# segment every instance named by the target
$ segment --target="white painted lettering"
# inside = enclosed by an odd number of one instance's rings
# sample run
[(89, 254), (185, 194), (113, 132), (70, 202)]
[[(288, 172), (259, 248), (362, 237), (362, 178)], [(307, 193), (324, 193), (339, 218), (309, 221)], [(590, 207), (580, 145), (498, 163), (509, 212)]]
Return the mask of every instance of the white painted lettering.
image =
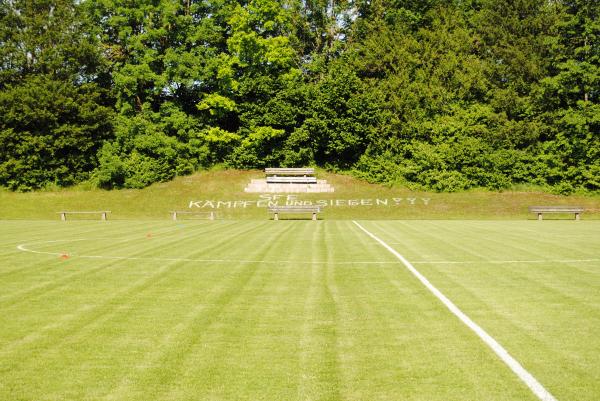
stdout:
[(205, 208), (212, 209), (241, 208), (246, 209), (252, 207), (264, 208), (284, 204), (288, 206), (308, 206), (317, 205), (322, 207), (329, 206), (343, 207), (370, 206), (390, 206), (390, 200), (394, 202), (393, 205), (398, 206), (405, 203), (409, 205), (415, 205), (417, 200), (426, 205), (430, 204), (431, 198), (401, 198), (347, 199), (329, 199), (313, 200), (299, 199), (299, 195), (280, 195), (260, 194), (257, 200), (190, 200), (187, 208)]

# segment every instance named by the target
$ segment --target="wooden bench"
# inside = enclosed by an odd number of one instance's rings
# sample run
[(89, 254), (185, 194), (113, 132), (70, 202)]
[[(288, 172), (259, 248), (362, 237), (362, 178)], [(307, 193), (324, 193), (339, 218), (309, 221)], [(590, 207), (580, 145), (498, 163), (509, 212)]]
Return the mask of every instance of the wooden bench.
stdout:
[(107, 214), (112, 212), (108, 211), (60, 211), (62, 212), (58, 212), (61, 216), (61, 221), (66, 221), (67, 219), (67, 214), (101, 214), (101, 220), (106, 221), (107, 219)]
[(314, 168), (265, 168), (265, 174), (268, 176), (314, 176), (315, 174)]
[(266, 168), (265, 171), (267, 183), (280, 184), (316, 184), (317, 180), (315, 176), (314, 168)]
[(317, 220), (317, 213), (321, 212), (320, 207), (316, 206), (272, 206), (274, 207), (269, 207), (268, 211), (274, 214), (274, 220), (279, 220), (279, 214), (282, 213), (295, 214), (312, 213), (312, 220)]
[(575, 213), (575, 220), (580, 220), (580, 214), (583, 213), (584, 209), (583, 207), (573, 206), (529, 206), (529, 212), (537, 214), (537, 220), (543, 220), (542, 213)]
[(213, 211), (170, 211), (170, 212), (172, 216), (172, 220), (177, 221), (177, 216), (181, 214), (191, 215), (196, 216), (203, 216), (210, 220), (215, 220), (215, 215), (217, 214)]

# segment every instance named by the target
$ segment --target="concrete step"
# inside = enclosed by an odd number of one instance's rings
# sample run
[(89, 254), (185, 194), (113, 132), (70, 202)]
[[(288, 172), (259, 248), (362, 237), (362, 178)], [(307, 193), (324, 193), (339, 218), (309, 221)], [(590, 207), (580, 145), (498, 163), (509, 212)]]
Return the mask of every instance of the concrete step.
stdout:
[(296, 183), (280, 184), (267, 183), (265, 179), (252, 179), (251, 181), (245, 189), (245, 192), (250, 193), (329, 193), (334, 192), (334, 188), (328, 184), (326, 180), (318, 180), (316, 184), (298, 184)]
[[(256, 184), (261, 185), (267, 185), (267, 181), (264, 179), (251, 179), (251, 181), (248, 185)], [(324, 185), (329, 185), (326, 180), (317, 180), (316, 182), (316, 186), (317, 185), (321, 184)], [(290, 185), (294, 183), (292, 183), (281, 183), (281, 185)], [(315, 184), (309, 184), (311, 185), (315, 185)]]

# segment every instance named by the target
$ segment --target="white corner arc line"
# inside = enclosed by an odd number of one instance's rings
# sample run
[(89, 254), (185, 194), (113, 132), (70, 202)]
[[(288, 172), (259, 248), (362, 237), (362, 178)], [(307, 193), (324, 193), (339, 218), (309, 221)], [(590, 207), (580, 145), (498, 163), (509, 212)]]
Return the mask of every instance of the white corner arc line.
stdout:
[(498, 356), (530, 389), (541, 401), (557, 401), (555, 397), (530, 373), (514, 358), (509, 354), (507, 350), (463, 312), (439, 290), (429, 282), (429, 280), (424, 276), (406, 259), (399, 253), (388, 245), (382, 240), (367, 230), (355, 221), (352, 222), (361, 229), (361, 230), (381, 245), (400, 260), (411, 273), (456, 316), (468, 327), (477, 334), (479, 338), (495, 352)]

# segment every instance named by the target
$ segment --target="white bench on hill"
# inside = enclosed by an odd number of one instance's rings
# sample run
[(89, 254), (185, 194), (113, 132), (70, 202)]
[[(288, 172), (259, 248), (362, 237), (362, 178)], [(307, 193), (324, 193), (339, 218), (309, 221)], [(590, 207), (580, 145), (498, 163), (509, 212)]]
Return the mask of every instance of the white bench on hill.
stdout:
[(569, 213), (567, 214), (574, 213), (575, 215), (575, 220), (580, 220), (580, 214), (583, 213), (584, 209), (583, 207), (575, 206), (530, 206), (529, 211), (537, 214), (537, 220), (543, 220), (542, 213)]
[(280, 184), (317, 184), (314, 168), (266, 168), (265, 171), (267, 183)]
[(268, 208), (269, 212), (274, 214), (274, 220), (279, 220), (279, 214), (283, 213), (292, 214), (297, 214), (312, 213), (312, 220), (317, 220), (317, 214), (321, 211), (320, 207), (316, 206), (273, 206)]
[(61, 216), (61, 221), (66, 221), (67, 219), (67, 214), (100, 214), (101, 216), (101, 220), (106, 221), (107, 219), (107, 214), (112, 212), (108, 211), (60, 211), (62, 212), (58, 212)]

